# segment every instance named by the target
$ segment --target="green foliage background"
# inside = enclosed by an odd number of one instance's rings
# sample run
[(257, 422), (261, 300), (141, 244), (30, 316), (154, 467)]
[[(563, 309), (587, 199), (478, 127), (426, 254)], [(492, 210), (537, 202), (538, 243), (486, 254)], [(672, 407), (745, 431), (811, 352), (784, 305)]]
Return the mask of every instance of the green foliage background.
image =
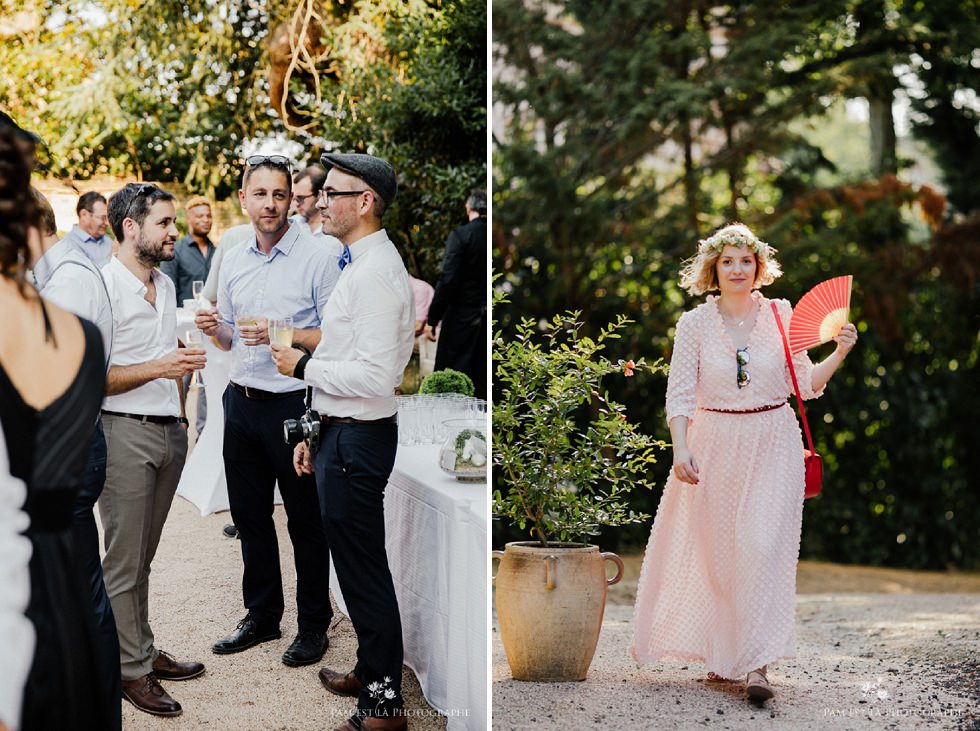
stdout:
[[(313, 2), (319, 19), (311, 29), (312, 65), (293, 74), (287, 89), (289, 105), (303, 124), (299, 130), (285, 127), (271, 101), (269, 77), (275, 43), (288, 23), (308, 8), (308, 0), (189, 0), (180, 3), (136, 0), (40, 0), (29, 7), (17, 0), (0, 0), (0, 107), (44, 139), (49, 173), (72, 181), (107, 176), (152, 180), (221, 200), (237, 192), (244, 144), (275, 136), (303, 143), (302, 164), (316, 162), (323, 151), (364, 151), (388, 158), (399, 173), (400, 195), (384, 221), (391, 237), (400, 245), (411, 273), (434, 282), (448, 231), (465, 221), (463, 204), (471, 188), (486, 186), (486, 3), (481, 0), (361, 0), (357, 3)], [(320, 85), (319, 104), (312, 91)]]
[[(808, 414), (827, 467), (824, 494), (805, 506), (802, 555), (812, 558), (895, 566), (980, 568), (980, 502), (975, 499), (980, 453), (975, 423), (980, 404), (977, 373), (980, 269), (980, 144), (974, 83), (980, 60), (980, 11), (974, 2), (878, 0), (714, 3), (689, 0), (611, 0), (607, 3), (498, 0), (493, 4), (494, 112), (494, 265), (511, 302), (494, 315), (506, 338), (523, 316), (544, 322), (556, 313), (580, 309), (594, 330), (622, 314), (637, 322), (610, 353), (609, 358), (669, 357), (674, 326), (681, 312), (697, 304), (677, 288), (678, 270), (699, 239), (730, 220), (743, 220), (777, 248), (786, 274), (765, 292), (795, 302), (811, 285), (846, 272), (856, 276), (852, 315), (861, 333), (860, 343)], [(623, 383), (612, 394), (646, 430), (669, 441), (663, 410), (666, 378), (644, 375)], [(650, 532), (647, 525), (606, 531), (598, 541), (606, 548), (641, 547)], [(911, 136), (895, 138), (894, 98), (907, 100)], [(630, 502), (639, 511), (655, 513), (660, 490), (634, 492)], [(869, 119), (859, 125), (841, 114), (845, 101), (865, 102)], [(495, 544), (520, 534), (495, 524)], [(662, 486), (670, 459), (656, 466), (653, 477)], [(810, 351), (817, 360), (830, 349)]]

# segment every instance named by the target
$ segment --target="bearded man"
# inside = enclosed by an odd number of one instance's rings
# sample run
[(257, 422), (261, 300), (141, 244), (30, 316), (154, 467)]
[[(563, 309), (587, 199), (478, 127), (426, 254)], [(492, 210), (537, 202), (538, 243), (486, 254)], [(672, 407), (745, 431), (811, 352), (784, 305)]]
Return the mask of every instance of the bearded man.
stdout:
[(106, 588), (116, 620), (119, 641), (123, 697), (140, 710), (154, 715), (177, 716), (183, 709), (160, 685), (158, 680), (186, 680), (201, 675), (206, 668), (199, 662), (180, 662), (156, 648), (148, 619), (148, 576), (187, 454), (187, 426), (179, 384), (184, 375), (203, 368), (206, 360), (203, 348), (178, 348), (174, 284), (155, 265), (173, 258), (176, 236), (174, 196), (152, 184), (130, 184), (110, 197), (108, 215), (121, 250), (102, 270), (113, 311), (113, 335), (102, 421), (107, 447), (106, 483), (98, 501), (106, 551), (103, 567)]

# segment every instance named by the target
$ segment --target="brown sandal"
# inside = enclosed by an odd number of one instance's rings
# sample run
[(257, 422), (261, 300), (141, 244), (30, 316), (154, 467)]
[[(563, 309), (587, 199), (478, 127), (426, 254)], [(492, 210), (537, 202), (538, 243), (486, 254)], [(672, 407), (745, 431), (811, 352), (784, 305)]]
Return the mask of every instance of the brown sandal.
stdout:
[(768, 700), (774, 697), (774, 693), (768, 681), (765, 673), (760, 670), (754, 670), (747, 673), (746, 684), (746, 692), (749, 698), (754, 701), (763, 702)]

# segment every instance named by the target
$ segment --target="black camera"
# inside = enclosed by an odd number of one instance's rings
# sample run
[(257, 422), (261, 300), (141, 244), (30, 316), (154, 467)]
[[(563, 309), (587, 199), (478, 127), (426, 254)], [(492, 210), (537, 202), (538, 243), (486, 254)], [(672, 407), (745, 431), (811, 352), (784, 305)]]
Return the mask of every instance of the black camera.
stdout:
[(284, 439), (287, 444), (297, 444), (302, 441), (306, 441), (311, 453), (316, 453), (321, 427), (321, 417), (317, 411), (309, 409), (298, 419), (288, 419), (283, 422)]

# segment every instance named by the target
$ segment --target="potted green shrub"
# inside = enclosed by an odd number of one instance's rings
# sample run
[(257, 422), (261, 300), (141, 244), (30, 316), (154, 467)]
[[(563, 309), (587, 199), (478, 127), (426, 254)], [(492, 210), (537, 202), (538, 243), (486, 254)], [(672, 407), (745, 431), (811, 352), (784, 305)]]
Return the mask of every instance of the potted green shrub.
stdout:
[[(646, 521), (650, 516), (631, 510), (625, 498), (634, 487), (651, 487), (647, 472), (664, 443), (643, 433), (628, 419), (625, 406), (612, 401), (602, 387), (604, 377), (628, 377), (639, 370), (662, 370), (660, 362), (649, 366), (642, 360), (611, 361), (602, 352), (630, 321), (621, 316), (592, 339), (582, 336), (579, 312), (555, 317), (543, 330), (530, 319), (520, 323), (513, 338), (506, 341), (496, 332), (493, 346), (494, 390), (493, 416), (494, 516), (528, 532), (534, 541), (508, 543), (503, 551), (492, 552), (501, 561), (495, 578), (497, 613), (504, 647), (514, 679), (546, 681), (584, 680), (597, 645), (608, 586), (620, 580), (623, 566), (618, 557), (586, 542), (602, 528)], [(606, 559), (618, 564), (617, 576), (607, 581), (604, 568)], [(495, 307), (504, 299), (495, 294)]]

